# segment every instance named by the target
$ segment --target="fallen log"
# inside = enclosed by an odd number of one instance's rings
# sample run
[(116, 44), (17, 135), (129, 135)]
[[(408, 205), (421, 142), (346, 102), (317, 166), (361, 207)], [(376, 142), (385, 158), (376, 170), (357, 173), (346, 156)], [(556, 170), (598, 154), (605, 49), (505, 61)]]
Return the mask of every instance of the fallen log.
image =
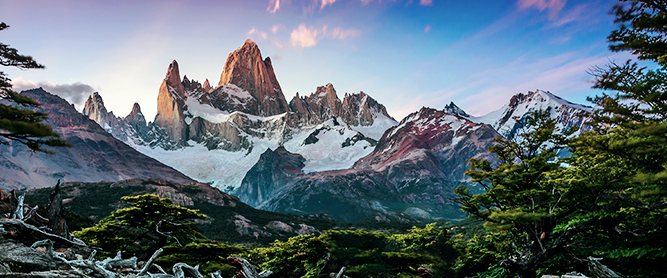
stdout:
[(246, 260), (242, 258), (233, 256), (229, 256), (227, 259), (227, 263), (237, 268), (238, 271), (235, 277), (240, 278), (263, 278), (267, 277), (273, 273), (269, 270), (265, 270), (260, 273), (258, 273), (254, 267)]
[(87, 246), (85, 243), (77, 239), (70, 240), (61, 236), (43, 231), (34, 226), (17, 219), (0, 219), (0, 228), (6, 232), (3, 237), (30, 244), (37, 241), (48, 239), (52, 240), (54, 244), (58, 247)]
[(18, 273), (0, 273), (0, 278), (90, 278), (87, 276), (82, 273), (74, 271), (40, 271), (42, 272)]

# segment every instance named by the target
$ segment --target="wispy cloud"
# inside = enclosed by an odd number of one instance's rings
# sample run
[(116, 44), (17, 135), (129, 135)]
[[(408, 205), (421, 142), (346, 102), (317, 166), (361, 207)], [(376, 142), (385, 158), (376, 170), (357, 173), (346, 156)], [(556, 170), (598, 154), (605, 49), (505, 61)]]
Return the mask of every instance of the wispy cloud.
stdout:
[(431, 25), (427, 25), (424, 29), (424, 33), (426, 33), (430, 32), (431, 28)]
[(326, 25), (320, 28), (314, 27), (306, 27), (305, 23), (301, 23), (298, 27), (293, 30), (290, 35), (290, 41), (292, 45), (296, 47), (307, 48), (314, 47), (323, 38), (342, 40), (353, 37), (358, 37), (361, 33), (361, 31), (351, 28), (352, 29), (347, 29), (336, 27), (329, 29)]
[(284, 45), (277, 40), (273, 40), (272, 43), (277, 47), (275, 48), (282, 49), (284, 48)]
[(343, 40), (349, 37), (355, 37), (360, 35), (361, 31), (354, 29), (345, 29), (338, 27), (332, 28), (329, 34), (332, 38), (340, 40)]
[(335, 0), (321, 0), (321, 5), (320, 9), (322, 9), (328, 5), (331, 5), (337, 1)]
[(281, 29), (285, 27), (281, 24), (276, 24), (271, 27), (271, 32), (275, 34)]
[(564, 7), (567, 1), (568, 0), (518, 0), (517, 4), (521, 10), (526, 9), (533, 7), (537, 9), (541, 12), (546, 9), (548, 13), (549, 20), (554, 20), (558, 19), (558, 16), (560, 12)]
[(50, 81), (43, 81), (37, 82), (19, 77), (18, 77), (12, 80), (12, 86), (15, 91), (21, 91), (40, 87), (49, 92), (57, 95), (76, 105), (83, 105), (85, 98), (94, 92), (95, 90), (92, 86), (79, 82), (75, 82), (71, 84), (60, 84)]
[(590, 15), (598, 13), (593, 12), (588, 9), (589, 6), (585, 4), (581, 4), (574, 7), (569, 10), (562, 16), (553, 22), (552, 27), (559, 27), (570, 23), (579, 21), (590, 20)]
[(267, 39), (268, 37), (267, 33), (258, 30), (254, 28), (253, 28), (248, 32), (248, 36), (252, 36), (254, 38), (259, 41)]
[(271, 13), (276, 13), (280, 8), (280, 0), (270, 0), (269, 6), (267, 7), (267, 11), (269, 11)]
[(425, 6), (432, 6), (433, 2), (433, 0), (420, 0), (420, 5)]
[(374, 0), (361, 0), (362, 4), (365, 5), (366, 5), (373, 1)]

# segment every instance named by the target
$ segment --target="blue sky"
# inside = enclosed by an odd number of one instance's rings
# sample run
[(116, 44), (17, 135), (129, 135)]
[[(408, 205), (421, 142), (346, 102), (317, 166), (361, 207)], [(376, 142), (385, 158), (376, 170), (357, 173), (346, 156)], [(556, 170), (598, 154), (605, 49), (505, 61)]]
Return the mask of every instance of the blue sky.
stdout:
[(386, 106), (389, 113), (398, 120), (424, 106), (440, 109), (452, 100), (472, 115), (481, 115), (500, 108), (514, 94), (538, 89), (547, 90), (573, 102), (585, 103), (585, 96), (601, 93), (590, 88), (592, 77), (585, 72), (593, 66), (632, 58), (626, 53), (612, 53), (607, 50), (606, 36), (615, 28), (612, 17), (608, 13), (615, 1), (604, 0), (515, 0), (511, 1), (379, 0), (260, 0), (238, 1), (64, 1), (0, 0), (0, 20), (12, 26), (0, 33), (0, 41), (18, 49), (46, 66), (44, 70), (22, 70), (3, 68), (19, 89), (41, 86), (64, 97), (81, 109), (86, 97), (94, 91), (100, 92), (108, 109), (118, 116), (128, 115), (134, 102), (139, 103), (148, 120), (152, 120), (156, 112), (158, 90), (170, 61), (178, 60), (181, 74), (202, 82), (208, 78), (211, 84), (217, 84), (227, 56), (249, 37), (257, 42), (264, 56), (270, 56), (278, 79), (287, 98), (291, 99), (297, 91), (303, 96), (328, 83), (332, 83), (341, 98), (345, 93), (364, 91)]

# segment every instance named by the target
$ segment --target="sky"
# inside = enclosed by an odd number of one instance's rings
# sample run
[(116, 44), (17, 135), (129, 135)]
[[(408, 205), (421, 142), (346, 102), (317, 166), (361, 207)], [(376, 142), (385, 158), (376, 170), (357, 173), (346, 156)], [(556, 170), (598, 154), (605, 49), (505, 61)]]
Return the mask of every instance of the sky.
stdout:
[(178, 61), (181, 75), (202, 82), (206, 79), (217, 85), (227, 56), (250, 38), (257, 43), (264, 57), (271, 57), (276, 76), (288, 101), (296, 94), (305, 95), (328, 83), (333, 83), (340, 99), (347, 93), (365, 92), (386, 106), (390, 115), (399, 120), (422, 107), (442, 108), (451, 101), (472, 115), (479, 116), (501, 108), (513, 95), (539, 89), (551, 92), (572, 102), (587, 104), (585, 98), (602, 92), (591, 88), (593, 77), (586, 72), (593, 67), (631, 58), (628, 53), (613, 53), (608, 50), (607, 35), (616, 28), (609, 12), (615, 2), (608, 0), (468, 0), (331, 0), (159, 1), (0, 0), (0, 20), (11, 26), (0, 33), (0, 41), (32, 57), (47, 68), (26, 70), (1, 68), (13, 81), (15, 90), (41, 87), (66, 99), (80, 110), (91, 92), (100, 92), (107, 109), (117, 116), (126, 116), (137, 101), (149, 122), (156, 114), (159, 87), (172, 60)]

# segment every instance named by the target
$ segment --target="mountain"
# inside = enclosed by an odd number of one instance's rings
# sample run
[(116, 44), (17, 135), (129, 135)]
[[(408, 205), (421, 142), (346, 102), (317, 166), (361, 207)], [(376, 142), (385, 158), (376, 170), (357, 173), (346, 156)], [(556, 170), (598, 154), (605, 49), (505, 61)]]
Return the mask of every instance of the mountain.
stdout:
[(240, 188), (245, 189), (234, 193), (240, 198), (246, 200), (249, 205), (256, 206), (277, 193), (292, 179), (300, 175), (304, 174), (303, 170), (305, 159), (301, 155), (288, 152), (282, 145), (274, 150), (268, 149), (261, 155), (258, 162), (248, 171), (243, 180)]
[[(21, 92), (22, 95), (32, 98), (42, 105), (35, 110), (49, 114), (45, 124), (49, 125), (59, 134), (74, 146), (70, 148), (54, 148), (55, 154), (34, 153), (22, 144), (18, 144), (10, 141), (8, 145), (0, 145), (0, 187), (6, 190), (13, 189), (36, 188), (55, 186), (57, 180), (66, 181), (82, 181), (86, 182), (113, 181), (135, 178), (160, 178), (175, 182), (184, 183), (195, 182), (191, 178), (172, 168), (163, 164), (158, 161), (139, 152), (112, 136), (95, 122), (77, 111), (73, 106), (63, 99), (39, 88)], [(109, 124), (116, 125), (120, 124), (111, 113), (104, 115), (98, 113), (93, 116)], [(100, 113), (105, 110), (99, 109)]]
[[(267, 245), (277, 240), (286, 240), (290, 237), (305, 234), (319, 233), (327, 229), (346, 224), (338, 222), (324, 215), (285, 215), (273, 212), (261, 211), (243, 203), (236, 197), (224, 193), (217, 189), (205, 184), (193, 182), (183, 184), (171, 182), (160, 179), (132, 179), (116, 182), (98, 182), (94, 183), (70, 182), (61, 184), (61, 191), (64, 198), (69, 199), (68, 206), (70, 212), (79, 216), (77, 220), (90, 221), (82, 224), (92, 225), (118, 209), (128, 207), (128, 203), (121, 200), (121, 196), (133, 196), (147, 194), (153, 194), (163, 198), (170, 198), (174, 204), (192, 209), (197, 209), (201, 213), (207, 215), (206, 219), (199, 221), (195, 225), (196, 229), (210, 239), (228, 243), (245, 244), (249, 243)], [(28, 191), (26, 195), (26, 204), (44, 206), (49, 204), (49, 196), (53, 190), (49, 188)], [(70, 228), (73, 222), (69, 219)]]
[(178, 64), (175, 60), (170, 64), (158, 94), (158, 113), (154, 121), (144, 125), (136, 116), (117, 117), (105, 109), (99, 94), (92, 94), (84, 109), (89, 117), (108, 129), (111, 134), (139, 151), (179, 170), (199, 181), (209, 183), (228, 192), (232, 192), (240, 186), (246, 174), (267, 150), (274, 150), (282, 146), (288, 151), (302, 155), (305, 160), (303, 171), (308, 172), (351, 168), (355, 161), (371, 152), (372, 148), (385, 130), (398, 123), (386, 112), (385, 107), (365, 93), (346, 93), (343, 99), (339, 99), (332, 84), (319, 87), (308, 97), (296, 96), (287, 104), (269, 58), (263, 59), (256, 43), (248, 39), (244, 44), (229, 55), (217, 86), (213, 89), (207, 79), (202, 86), (198, 81), (184, 76), (181, 81)]
[(551, 118), (557, 120), (558, 127), (562, 129), (568, 129), (573, 128), (578, 130), (585, 129), (585, 122), (587, 118), (587, 114), (593, 111), (592, 107), (572, 103), (561, 98), (547, 91), (537, 90), (526, 94), (520, 93), (511, 97), (508, 103), (498, 110), (489, 113), (483, 116), (477, 117), (468, 117), (471, 121), (490, 124), (502, 135), (506, 138), (514, 138), (523, 127), (522, 121), (525, 117), (527, 113), (539, 110), (551, 109)]
[[(380, 139), (371, 153), (357, 161), (351, 169), (308, 173), (297, 172), (288, 179), (260, 179), (258, 175), (253, 175), (249, 172), (238, 192), (250, 191), (260, 185), (264, 188), (270, 188), (275, 195), (268, 194), (261, 199), (253, 199), (253, 195), (239, 195), (241, 200), (251, 203), (258, 203), (261, 209), (286, 213), (305, 213), (326, 212), (334, 218), (349, 221), (354, 221), (362, 218), (373, 217), (378, 221), (390, 219), (401, 221), (409, 221), (413, 219), (431, 220), (443, 217), (449, 220), (463, 217), (457, 205), (447, 199), (453, 195), (453, 190), (464, 178), (463, 173), (467, 168), (465, 160), (472, 157), (493, 159), (486, 149), (493, 144), (493, 138), (500, 136), (491, 126), (472, 122), (460, 116), (429, 108), (423, 108), (403, 119), (398, 125), (388, 129)], [(277, 161), (270, 165), (281, 165), (279, 155)], [(280, 168), (272, 168), (273, 177)], [(254, 169), (265, 167), (258, 163)]]

